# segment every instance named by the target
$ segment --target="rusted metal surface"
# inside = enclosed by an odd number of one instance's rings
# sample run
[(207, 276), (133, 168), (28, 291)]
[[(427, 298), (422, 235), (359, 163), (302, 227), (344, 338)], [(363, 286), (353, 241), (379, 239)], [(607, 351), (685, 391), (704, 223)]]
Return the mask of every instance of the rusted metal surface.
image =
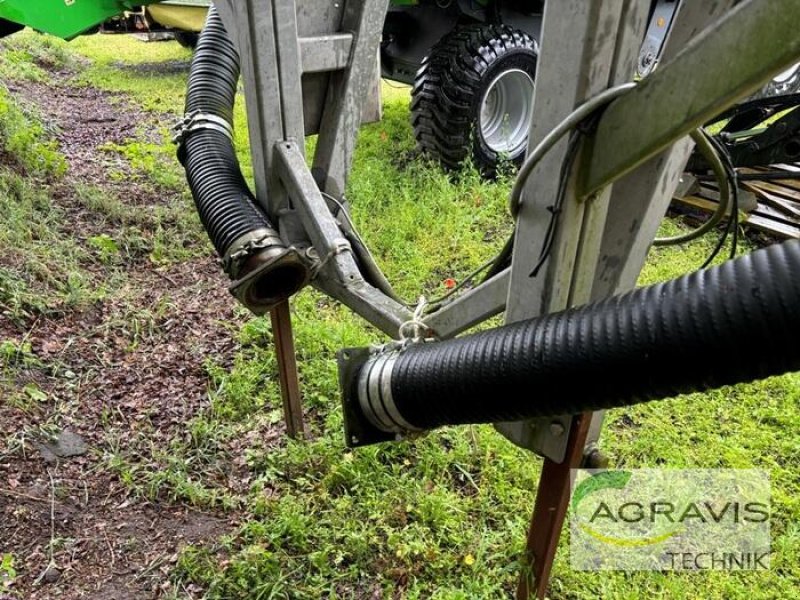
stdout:
[[(755, 202), (749, 205), (740, 205), (740, 221), (741, 225), (781, 238), (800, 238), (800, 165), (781, 164), (762, 168), (746, 168), (737, 170), (740, 174), (749, 177), (756, 177), (762, 173), (770, 173), (770, 179), (748, 179), (740, 182), (740, 191), (754, 196)], [(695, 192), (686, 196), (674, 198), (674, 205), (684, 207), (694, 211), (711, 213), (716, 210), (718, 199), (715, 186), (711, 184), (704, 184)], [(785, 177), (779, 177), (781, 172), (785, 173)]]
[(526, 600), (545, 597), (550, 575), (571, 495), (571, 470), (581, 466), (592, 419), (591, 413), (585, 413), (574, 417), (567, 446), (565, 459), (560, 464), (546, 458), (541, 473), (534, 511), (528, 533), (524, 565), (517, 589), (517, 600)]
[(303, 438), (305, 434), (299, 382), (294, 344), (289, 303), (285, 300), (270, 311), (279, 372), (279, 376), (287, 434), (294, 439)]

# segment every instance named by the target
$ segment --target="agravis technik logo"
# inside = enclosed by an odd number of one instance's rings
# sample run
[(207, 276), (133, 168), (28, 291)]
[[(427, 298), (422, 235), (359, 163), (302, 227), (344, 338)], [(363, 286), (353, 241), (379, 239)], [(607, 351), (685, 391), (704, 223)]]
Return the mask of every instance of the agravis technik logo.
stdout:
[(748, 569), (769, 569), (770, 541), (770, 491), (768, 473), (756, 470), (667, 470), (643, 469), (611, 471), (576, 471), (570, 510), (572, 566), (577, 569), (661, 570)]

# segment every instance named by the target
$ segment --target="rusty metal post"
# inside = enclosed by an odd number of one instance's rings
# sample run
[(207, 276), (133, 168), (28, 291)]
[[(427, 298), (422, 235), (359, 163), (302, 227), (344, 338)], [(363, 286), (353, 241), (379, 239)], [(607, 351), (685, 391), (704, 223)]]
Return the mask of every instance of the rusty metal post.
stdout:
[(571, 470), (581, 465), (592, 418), (589, 412), (574, 417), (570, 431), (565, 460), (561, 463), (545, 458), (541, 473), (534, 511), (530, 524), (527, 539), (524, 564), (517, 591), (517, 600), (529, 600), (533, 593), (535, 598), (544, 599), (571, 495)]
[(275, 307), (270, 313), (276, 353), (287, 434), (294, 439), (302, 439), (305, 435), (299, 381), (290, 312), (289, 302), (285, 301)]

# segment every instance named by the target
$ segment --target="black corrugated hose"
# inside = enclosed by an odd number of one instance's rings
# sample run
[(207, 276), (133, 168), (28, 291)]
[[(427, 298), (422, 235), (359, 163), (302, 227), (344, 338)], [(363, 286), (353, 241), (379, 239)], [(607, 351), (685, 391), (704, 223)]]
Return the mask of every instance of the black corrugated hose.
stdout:
[(447, 424), (498, 422), (616, 407), (753, 380), (800, 369), (800, 241), (788, 241), (715, 267), (583, 307), (444, 342), (411, 345), (399, 353), (393, 366), (374, 358), (361, 369), (351, 393), (359, 395), (360, 405), (378, 406), (379, 420), (393, 425), (383, 431), (404, 431), (398, 422), (424, 430)]
[[(185, 169), (194, 200), (202, 221), (219, 255), (225, 257), (234, 242), (249, 233), (272, 226), (259, 208), (242, 175), (232, 141), (224, 132), (213, 129), (196, 129), (186, 136), (179, 148), (178, 156)], [(216, 10), (212, 5), (197, 45), (191, 65), (186, 98), (185, 114), (202, 113), (220, 117), (232, 125), (234, 104), (240, 70), (238, 54)], [(236, 277), (239, 273), (229, 272), (230, 277)]]

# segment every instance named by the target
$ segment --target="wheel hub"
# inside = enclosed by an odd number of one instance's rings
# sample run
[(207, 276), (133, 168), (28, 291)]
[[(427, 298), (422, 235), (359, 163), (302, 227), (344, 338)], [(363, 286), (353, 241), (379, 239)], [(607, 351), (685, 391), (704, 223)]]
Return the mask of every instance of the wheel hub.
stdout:
[(519, 69), (511, 69), (500, 74), (492, 81), (483, 97), (481, 105), (479, 129), (484, 142), (492, 151), (514, 158), (525, 150), (532, 114), (534, 82), (531, 76)]

